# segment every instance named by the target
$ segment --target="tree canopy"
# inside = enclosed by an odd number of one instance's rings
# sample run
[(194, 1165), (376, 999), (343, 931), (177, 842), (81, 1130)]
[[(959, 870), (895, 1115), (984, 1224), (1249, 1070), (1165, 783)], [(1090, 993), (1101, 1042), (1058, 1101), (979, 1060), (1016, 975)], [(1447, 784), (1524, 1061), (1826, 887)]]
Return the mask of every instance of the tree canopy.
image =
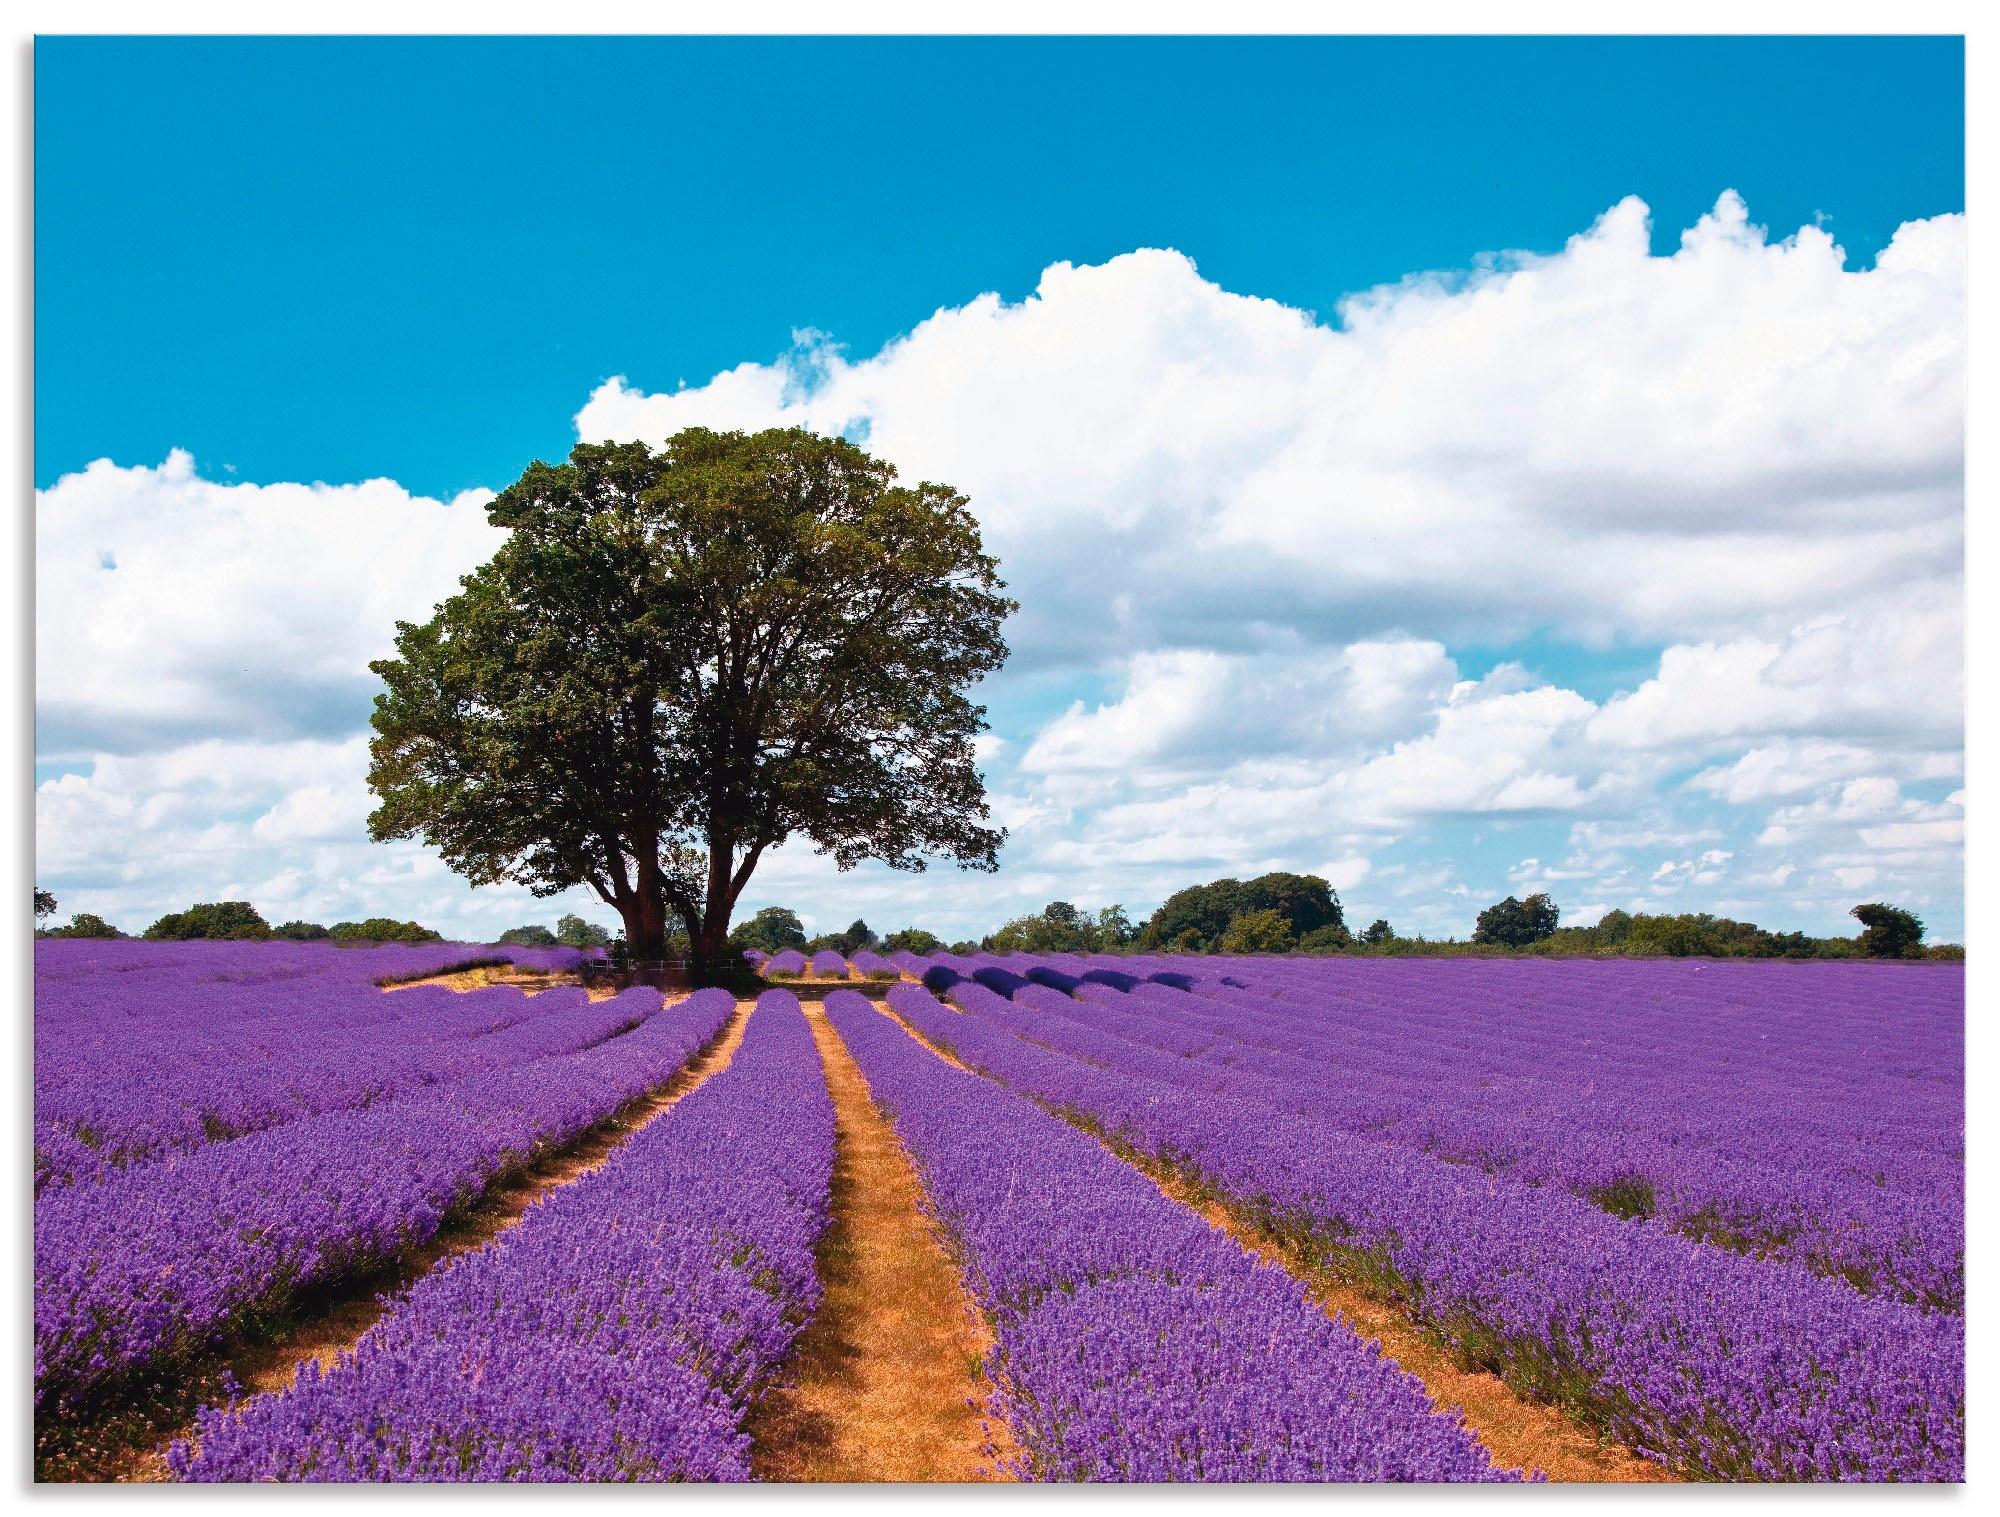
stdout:
[(1090, 953), (1120, 949), (1131, 944), (1136, 932), (1122, 906), (1115, 904), (1092, 914), (1064, 900), (1049, 903), (1041, 913), (1012, 919), (985, 940), (984, 945), (989, 951), (1037, 953)]
[(87, 912), (77, 912), (66, 926), (47, 930), (37, 935), (52, 938), (84, 938), (115, 939), (125, 936), (120, 930), (98, 915)]
[(732, 932), (729, 941), (738, 950), (754, 948), (773, 954), (793, 949), (803, 949), (809, 940), (798, 914), (789, 908), (773, 906), (760, 909), (750, 920), (737, 926)]
[(335, 942), (389, 942), (422, 943), (442, 940), (441, 934), (414, 921), (401, 921), (384, 917), (373, 917), (362, 921), (337, 923), (329, 931), (329, 935)]
[(1560, 909), (1546, 893), (1537, 893), (1522, 901), (1511, 895), (1479, 913), (1472, 941), (1518, 947), (1549, 937), (1557, 930)]
[(1141, 947), (1214, 948), (1238, 918), (1272, 910), (1284, 919), (1290, 934), (1301, 939), (1324, 928), (1344, 928), (1343, 912), (1336, 893), (1323, 877), (1280, 872), (1268, 873), (1246, 882), (1228, 878), (1184, 889), (1169, 897), (1153, 915), (1141, 940)]
[(688, 429), (655, 453), (642, 443), (578, 445), (561, 466), (536, 462), (488, 507), (508, 539), (425, 624), (398, 623), (397, 656), (371, 665), (388, 687), (376, 700), (370, 783), (380, 801), (369, 823), (374, 839), (421, 837), (473, 883), (515, 881), (544, 896), (584, 884), (620, 913), (634, 957), (658, 957), (673, 915), (685, 923), (698, 960), (719, 965), (734, 905), (764, 853), (798, 835), (846, 869), (870, 859), (913, 871), (935, 855), (990, 871), (1005, 833), (984, 825), (989, 813), (972, 748), (985, 714), (966, 693), (1007, 654), (1000, 632), (1009, 602), (965, 498), (943, 484), (896, 485), (894, 468), (847, 442), (794, 429), (745, 434)]
[(1871, 957), (1895, 958), (1920, 956), (1924, 928), (1920, 918), (1905, 910), (1882, 903), (1867, 903), (1854, 906), (1850, 914), (1862, 923), (1864, 930), (1859, 936), (1858, 945), (1863, 953)]
[(162, 916), (145, 930), (143, 937), (155, 940), (231, 939), (261, 939), (271, 936), (269, 924), (251, 904), (244, 900), (194, 904), (185, 911)]

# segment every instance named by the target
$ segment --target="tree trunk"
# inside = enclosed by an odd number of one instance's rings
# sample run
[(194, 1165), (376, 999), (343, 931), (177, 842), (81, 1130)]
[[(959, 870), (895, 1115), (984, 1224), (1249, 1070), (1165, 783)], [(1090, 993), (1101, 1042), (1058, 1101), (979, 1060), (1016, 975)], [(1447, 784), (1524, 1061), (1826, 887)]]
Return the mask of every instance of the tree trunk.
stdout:
[(657, 891), (640, 890), (633, 893), (629, 900), (620, 905), (624, 923), (628, 957), (634, 961), (654, 961), (666, 958), (666, 913), (663, 900)]

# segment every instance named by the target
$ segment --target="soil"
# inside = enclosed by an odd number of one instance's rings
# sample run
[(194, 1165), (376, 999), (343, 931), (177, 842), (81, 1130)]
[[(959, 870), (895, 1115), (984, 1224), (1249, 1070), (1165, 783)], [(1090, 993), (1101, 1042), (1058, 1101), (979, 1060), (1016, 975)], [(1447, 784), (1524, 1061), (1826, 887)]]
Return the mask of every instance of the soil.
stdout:
[(471, 1206), (386, 1269), (350, 1279), (299, 1304), (287, 1318), (182, 1377), (127, 1394), (100, 1416), (64, 1426), (46, 1441), (38, 1423), (36, 1477), (40, 1481), (160, 1481), (170, 1478), (162, 1452), (165, 1444), (190, 1433), (198, 1407), (222, 1403), (225, 1372), (249, 1393), (269, 1393), (287, 1388), (308, 1359), (330, 1368), (417, 1280), (454, 1257), (489, 1245), (555, 1190), (601, 1167), (625, 1141), (730, 1062), (744, 1032), (753, 1002), (741, 1001), (725, 1029), (662, 1087), (639, 1098), (560, 1149), (493, 1183)]
[[(1333, 1278), (1320, 1262), (1274, 1238), (1232, 1208), (1195, 1188), (1167, 1166), (1138, 1159), (1107, 1144), (1107, 1148), (1148, 1176), (1166, 1195), (1198, 1212), (1213, 1227), (1294, 1275), (1329, 1315), (1343, 1315), (1354, 1329), (1377, 1342), (1383, 1355), (1417, 1378), (1440, 1409), (1462, 1413), (1467, 1427), (1500, 1467), (1541, 1473), (1558, 1483), (1669, 1483), (1680, 1479), (1670, 1469), (1586, 1429), (1558, 1408), (1524, 1398), (1493, 1373), (1462, 1367), (1450, 1352), (1395, 1305)], [(900, 1025), (955, 1067), (977, 1074), (896, 1016)]]
[[(478, 966), (473, 968), (384, 985), (382, 989), (393, 992), (421, 986), (442, 986), (460, 992), (476, 990), (498, 985), (514, 986), (531, 995), (563, 986), (575, 986), (581, 982), (575, 973), (533, 971), (510, 963)], [(592, 1001), (610, 998), (618, 993), (609, 987), (591, 987), (587, 993)]]
[(1015, 1452), (1010, 1433), (976, 1409), (987, 1391), (980, 1366), (990, 1342), (948, 1256), (920, 1215), (920, 1186), (892, 1130), (874, 1106), (865, 1078), (818, 1005), (805, 1010), (820, 1050), (837, 1113), (832, 1221), (817, 1250), (824, 1301), (794, 1350), (787, 1382), (768, 1393), (750, 1420), (753, 1471), (763, 1480), (810, 1482), (971, 1482), (1009, 1479), (999, 1461)]

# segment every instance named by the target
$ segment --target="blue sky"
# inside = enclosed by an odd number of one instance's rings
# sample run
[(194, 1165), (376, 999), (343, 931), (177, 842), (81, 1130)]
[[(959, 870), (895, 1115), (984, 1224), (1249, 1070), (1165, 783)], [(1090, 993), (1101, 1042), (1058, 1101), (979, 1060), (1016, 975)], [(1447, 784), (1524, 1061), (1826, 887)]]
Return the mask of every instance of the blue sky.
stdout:
[[(751, 890), (819, 917), (974, 932), (1056, 895), (1147, 909), (1178, 883), (1253, 867), (1333, 868), (1354, 911), (1442, 933), (1506, 890), (1545, 885), (1571, 910), (1650, 903), (1833, 932), (1849, 903), (1887, 894), (1960, 937), (1960, 373), (1963, 49), (1955, 39), (207, 39), (40, 39), (35, 46), (36, 455), (43, 601), (37, 820), (43, 883), (128, 925), (225, 888), (322, 918), (395, 904), (467, 933), (549, 913), (515, 894), (467, 893), (420, 856), (361, 843), (355, 758), (382, 621), (420, 616), (489, 545), (473, 497), (577, 439), (679, 423), (868, 425), (885, 457), (967, 488), (1026, 605), (1009, 671), (993, 683), (992, 787), (1017, 838), (999, 878), (834, 876), (783, 858)], [(1071, 382), (1122, 398), (1091, 437), (1063, 433), (1077, 407), (1037, 408)], [(1078, 554), (1125, 566), (1116, 616), (1083, 609)], [(1919, 666), (1928, 706), (1867, 661), (1888, 649)], [(963, 382), (948, 354), (976, 351), (1004, 391)], [(1224, 690), (1273, 714), (1260, 725), (1214, 707)], [(228, 629), (254, 626), (261, 652), (238, 659)]]

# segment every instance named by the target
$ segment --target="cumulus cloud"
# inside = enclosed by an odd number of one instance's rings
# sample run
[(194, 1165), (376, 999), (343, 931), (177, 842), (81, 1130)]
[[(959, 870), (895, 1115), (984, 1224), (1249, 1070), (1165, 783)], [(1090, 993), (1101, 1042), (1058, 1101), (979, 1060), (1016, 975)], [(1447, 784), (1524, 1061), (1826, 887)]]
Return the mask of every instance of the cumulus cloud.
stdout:
[(1772, 242), (1729, 194), (1666, 257), (1649, 254), (1646, 207), (1628, 198), (1554, 256), (1513, 256), (1473, 275), (1416, 278), (1347, 300), (1334, 327), (1276, 303), (1220, 290), (1179, 253), (1146, 249), (1094, 267), (1052, 266), (1022, 303), (987, 296), (938, 313), (869, 359), (819, 348), (802, 383), (797, 359), (741, 367), (707, 385), (651, 396), (611, 379), (576, 417), (582, 437), (659, 440), (688, 425), (868, 427), (869, 447), (915, 477), (947, 479), (971, 495), (990, 541), (1027, 597), (1016, 638), (1034, 659), (1095, 661), (1168, 646), (1239, 646), (1276, 627), (1333, 643), (1392, 635), (1496, 641), (1540, 626), (1578, 637), (1686, 642), (1761, 635), (1917, 578), (1956, 579), (1961, 537), (1963, 225), (1957, 216), (1906, 225), (1868, 270), (1845, 270), (1839, 248), (1815, 227)]
[(44, 759), (148, 751), (219, 735), (262, 741), (291, 736), (332, 737), (365, 724), (376, 683), (366, 663), (391, 652), (396, 619), (423, 621), (463, 574), (491, 555), (502, 535), (484, 520), (485, 492), (469, 492), (448, 504), (412, 495), (387, 479), (342, 486), (220, 483), (200, 477), (189, 454), (177, 450), (159, 467), (120, 467), (105, 459), (37, 494), (37, 745)]
[(45, 779), (35, 792), (38, 883), (56, 892), (64, 912), (95, 911), (131, 933), (198, 900), (249, 899), (273, 922), (295, 918), (331, 923), (386, 914), (469, 935), (490, 936), (525, 921), (550, 921), (559, 910), (580, 908), (600, 920), (608, 913), (585, 892), (573, 892), (560, 903), (538, 901), (518, 886), (472, 889), (417, 843), (371, 844), (367, 839), (366, 739), (357, 735), (335, 741), (307, 738), (271, 741), (213, 739), (142, 754), (101, 754), (86, 769)]
[[(970, 298), (867, 357), (803, 331), (791, 353), (661, 395), (608, 380), (575, 417), (581, 438), (661, 440), (684, 427), (804, 426), (852, 435), (911, 479), (944, 479), (966, 492), (1023, 610), (1008, 628), (1016, 656), (983, 693), (1002, 732), (981, 742), (997, 819), (1013, 831), (1000, 877), (835, 870), (797, 844), (770, 856), (745, 907), (784, 901), (821, 926), (912, 921), (972, 933), (1054, 898), (1145, 906), (1192, 880), (1278, 868), (1317, 870), (1410, 929), (1465, 931), (1483, 900), (1532, 885), (1588, 900), (1572, 921), (1609, 909), (1729, 909), (1828, 930), (1860, 885), (1955, 910), (1963, 801), (1929, 798), (1963, 770), (1963, 218), (1907, 223), (1869, 268), (1853, 268), (1817, 227), (1774, 239), (1727, 194), (1664, 256), (1652, 256), (1646, 207), (1626, 199), (1554, 254), (1496, 256), (1470, 272), (1420, 275), (1346, 299), (1333, 322), (1207, 282), (1181, 253), (1143, 249), (1095, 266), (1051, 265), (1028, 299)], [(39, 744), (80, 770), (38, 791), (44, 854), (78, 883), (159, 870), (339, 911), (341, 880), (464, 920), (513, 909), (457, 883), (419, 849), (362, 845), (366, 661), (387, 651), (394, 619), (419, 619), (497, 544), (475, 494), (441, 504), (379, 480), (349, 487), (215, 484), (178, 453), (156, 470), (97, 464), (39, 497)], [(1512, 663), (1466, 678), (1467, 648), (1507, 651), (1528, 634), (1573, 662), (1652, 660), (1630, 688), (1586, 694)]]

